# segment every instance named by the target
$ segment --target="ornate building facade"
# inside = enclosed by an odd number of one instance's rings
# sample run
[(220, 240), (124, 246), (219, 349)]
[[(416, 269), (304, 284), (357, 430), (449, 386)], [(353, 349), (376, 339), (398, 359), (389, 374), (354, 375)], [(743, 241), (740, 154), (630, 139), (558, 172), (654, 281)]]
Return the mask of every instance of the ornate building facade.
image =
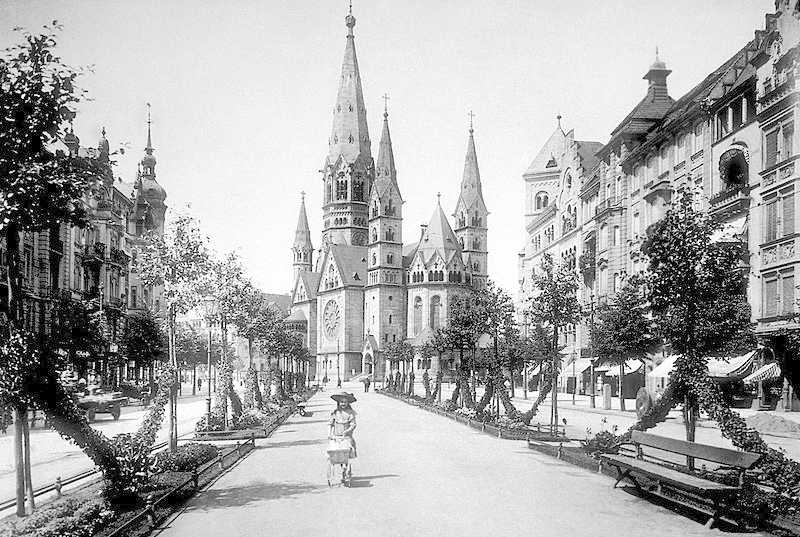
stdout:
[[(612, 299), (628, 275), (644, 271), (647, 262), (640, 250), (648, 227), (664, 216), (675, 193), (688, 188), (694, 193), (697, 207), (708, 212), (723, 226), (712, 240), (743, 242), (748, 253), (736, 269), (746, 272), (752, 317), (768, 359), (777, 357), (790, 366), (782, 375), (800, 375), (797, 358), (786, 359), (785, 330), (797, 330), (797, 280), (800, 263), (796, 229), (799, 142), (793, 131), (799, 119), (797, 78), (800, 71), (800, 5), (795, 1), (775, 0), (775, 12), (766, 15), (765, 28), (756, 30), (752, 39), (677, 101), (668, 95), (667, 78), (671, 71), (657, 56), (644, 78), (649, 82), (645, 96), (611, 133), (610, 140), (596, 152), (597, 164), (582, 175), (579, 184), (580, 214), (577, 249), (582, 301), (588, 305)], [(552, 201), (552, 194), (543, 186), (556, 184), (551, 181), (528, 191), (526, 218), (528, 237), (519, 262), (520, 304), (531, 291), (526, 285), (539, 251), (546, 247), (546, 238), (539, 238), (545, 209), (538, 192)], [(589, 337), (577, 334), (573, 349), (575, 356), (588, 356)], [(527, 187), (539, 176), (528, 171), (524, 176)], [(793, 400), (785, 382), (783, 401)], [(542, 151), (546, 153), (555, 142), (551, 137)], [(664, 357), (655, 355), (652, 366)]]
[[(125, 317), (129, 312), (149, 309), (158, 313), (162, 311), (161, 289), (143, 285), (132, 268), (131, 262), (135, 247), (147, 232), (163, 233), (166, 207), (166, 192), (156, 179), (156, 161), (150, 135), (150, 121), (148, 116), (147, 144), (135, 180), (131, 183), (114, 177), (111, 165), (112, 156), (104, 128), (96, 147), (84, 147), (71, 129), (52, 149), (69, 155), (94, 158), (107, 166), (105, 177), (94, 193), (87, 193), (83, 200), (88, 218), (84, 228), (61, 225), (41, 233), (24, 233), (21, 237), (20, 252), (23, 263), (24, 308), (25, 322), (29, 330), (45, 333), (49, 331), (52, 307), (57, 300), (83, 300), (89, 307), (103, 312), (103, 324), (108, 345), (106, 352), (96, 356), (88, 356), (82, 362), (108, 380), (142, 376), (135, 363), (119, 359), (122, 355), (119, 345), (124, 331)], [(5, 243), (0, 240), (0, 322), (8, 305)], [(108, 364), (112, 360), (123, 365), (115, 371), (109, 370)]]
[(406, 341), (417, 347), (426, 342), (435, 329), (446, 324), (449, 299), (456, 294), (485, 285), (488, 273), (487, 210), (483, 197), (472, 126), (470, 127), (464, 172), (454, 215), (456, 223), (455, 232), (438, 201), (429, 223), (422, 226), (418, 241), (411, 244), (403, 243), (403, 199), (396, 167), (389, 127), (388, 112), (385, 108), (377, 160), (373, 159), (354, 38), (355, 17), (350, 13), (344, 18), (347, 30), (345, 52), (333, 116), (333, 126), (323, 169), (323, 205), (322, 240), (316, 263), (303, 200), (293, 247), (294, 282), (291, 313), (287, 321), (305, 334), (308, 347), (317, 357), (315, 380), (349, 379), (362, 373), (373, 373), (380, 379), (389, 366), (382, 353), (387, 344)]

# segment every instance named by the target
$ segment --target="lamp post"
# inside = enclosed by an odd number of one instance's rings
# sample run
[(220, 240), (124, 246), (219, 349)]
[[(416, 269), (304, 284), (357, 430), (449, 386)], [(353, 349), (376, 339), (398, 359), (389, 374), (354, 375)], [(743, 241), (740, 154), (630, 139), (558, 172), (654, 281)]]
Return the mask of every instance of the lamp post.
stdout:
[(218, 302), (212, 295), (203, 299), (202, 304), (203, 302), (204, 311), (208, 325), (207, 360), (207, 396), (206, 400), (207, 414), (207, 423), (210, 423), (211, 413), (211, 368), (212, 346), (212, 334), (213, 320), (217, 314), (218, 310)]
[(337, 340), (337, 387), (340, 389), (342, 385), (340, 371), (340, 343), (338, 339)]

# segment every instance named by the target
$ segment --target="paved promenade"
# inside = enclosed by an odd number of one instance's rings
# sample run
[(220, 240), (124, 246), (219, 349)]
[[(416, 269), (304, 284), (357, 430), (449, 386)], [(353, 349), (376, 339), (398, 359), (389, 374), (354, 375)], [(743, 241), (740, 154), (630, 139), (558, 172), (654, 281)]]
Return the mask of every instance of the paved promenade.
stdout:
[(294, 416), (269, 439), (259, 442), (258, 449), (188, 504), (185, 510), (162, 529), (159, 537), (246, 536), (429, 536), (433, 535), (484, 536), (534, 535), (539, 536), (705, 536), (723, 533), (716, 530), (707, 531), (698, 523), (621, 490), (613, 490), (609, 478), (568, 465), (527, 449), (524, 442), (500, 441), (443, 418), (374, 393), (365, 394), (359, 385), (347, 387), (357, 395), (359, 457), (354, 464), (353, 488), (327, 488), (325, 448), (327, 433), (327, 417), (333, 405), (328, 392), (317, 394), (307, 406), (314, 414), (306, 418)]

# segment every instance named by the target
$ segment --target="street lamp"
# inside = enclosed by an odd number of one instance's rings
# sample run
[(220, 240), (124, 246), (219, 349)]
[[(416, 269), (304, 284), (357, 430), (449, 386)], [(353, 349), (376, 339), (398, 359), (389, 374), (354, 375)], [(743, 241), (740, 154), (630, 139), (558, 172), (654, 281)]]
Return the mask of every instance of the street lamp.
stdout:
[(338, 339), (337, 340), (337, 387), (340, 389), (342, 385), (340, 371), (340, 343)]
[[(590, 294), (590, 326), (589, 349), (590, 373), (590, 382), (591, 386), (590, 397), (590, 404), (591, 408), (596, 408), (596, 384), (594, 376), (594, 355), (593, 342), (594, 320), (594, 295)], [(577, 377), (576, 379), (576, 386), (577, 384)]]
[(202, 300), (205, 315), (208, 325), (207, 370), (207, 396), (206, 400), (207, 412), (207, 423), (210, 424), (211, 414), (211, 368), (212, 346), (212, 332), (213, 320), (216, 316), (218, 312), (218, 303), (215, 297), (209, 296)]

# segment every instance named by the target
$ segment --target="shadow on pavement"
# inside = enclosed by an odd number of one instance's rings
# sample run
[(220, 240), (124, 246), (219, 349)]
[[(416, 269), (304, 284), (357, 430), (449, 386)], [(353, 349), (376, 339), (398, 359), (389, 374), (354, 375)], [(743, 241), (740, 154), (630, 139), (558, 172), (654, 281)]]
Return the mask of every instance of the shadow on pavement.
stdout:
[(372, 480), (390, 477), (400, 477), (396, 474), (387, 474), (366, 476), (362, 476), (354, 474), (351, 480), (351, 488), (366, 488), (373, 487)]
[(321, 439), (303, 440), (288, 441), (282, 442), (277, 442), (265, 444), (264, 448), (276, 448), (291, 447), (323, 444), (327, 442), (327, 438), (324, 439), (320, 438)]
[(265, 483), (220, 489), (207, 490), (197, 497), (198, 501), (187, 507), (186, 512), (200, 510), (205, 511), (246, 506), (254, 503), (275, 500), (323, 491), (329, 487), (306, 483), (277, 482), (279, 483)]
[(302, 419), (291, 423), (293, 424), (291, 425), (307, 424), (320, 423), (328, 423), (330, 420), (325, 419), (319, 420)]

